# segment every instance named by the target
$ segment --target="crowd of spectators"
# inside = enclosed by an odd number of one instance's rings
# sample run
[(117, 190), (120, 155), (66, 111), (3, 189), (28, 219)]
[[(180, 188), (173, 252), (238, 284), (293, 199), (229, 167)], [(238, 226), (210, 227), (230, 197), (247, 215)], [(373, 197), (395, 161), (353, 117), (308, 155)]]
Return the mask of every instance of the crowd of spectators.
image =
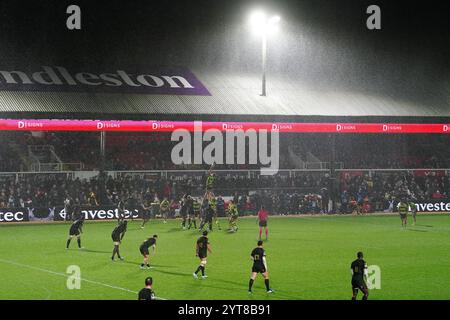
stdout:
[[(402, 197), (419, 202), (449, 198), (450, 177), (443, 175), (416, 176), (411, 172), (390, 172), (392, 173), (354, 174), (341, 174), (334, 185), (328, 174), (320, 173), (305, 173), (293, 175), (256, 176), (252, 177), (237, 173), (217, 176), (215, 195), (227, 198), (234, 198), (241, 213), (252, 213), (263, 204), (274, 214), (330, 213), (334, 212), (347, 213), (367, 213), (377, 211), (393, 212), (396, 204)], [(114, 178), (105, 174), (88, 179), (73, 178), (66, 174), (23, 174), (18, 177), (12, 176), (1, 176), (0, 185), (0, 207), (43, 207), (62, 206), (65, 198), (69, 195), (81, 206), (96, 205), (115, 205), (120, 198), (129, 200), (129, 205), (139, 205), (144, 194), (148, 193), (160, 200), (164, 198), (170, 199), (175, 206), (186, 192), (198, 198), (204, 194), (205, 175), (170, 175), (166, 178), (161, 176), (123, 175)], [(91, 201), (93, 193), (95, 201)], [(334, 197), (335, 206), (331, 201)]]
[[(234, 198), (241, 212), (253, 212), (263, 203), (271, 212), (282, 214), (317, 213), (339, 212), (343, 213), (383, 211), (392, 212), (396, 207), (396, 202), (401, 198), (407, 198), (418, 202), (449, 198), (449, 178), (441, 170), (439, 174), (419, 175), (413, 171), (383, 172), (374, 171), (370, 174), (364, 169), (373, 168), (393, 169), (400, 168), (437, 168), (448, 167), (448, 136), (425, 136), (401, 135), (395, 136), (365, 135), (354, 136), (343, 135), (336, 139), (336, 161), (342, 161), (345, 168), (357, 169), (353, 172), (341, 173), (334, 180), (325, 172), (281, 172), (273, 176), (262, 176), (254, 172), (218, 172), (216, 184), (216, 195)], [(174, 207), (185, 192), (199, 197), (204, 194), (205, 175), (179, 173), (157, 174), (123, 174), (116, 177), (102, 176), (89, 179), (73, 178), (72, 174), (20, 174), (0, 175), (0, 207), (34, 207), (61, 206), (68, 194), (80, 205), (113, 205), (121, 198), (130, 198), (130, 202), (138, 203), (145, 192), (160, 199), (166, 197), (172, 200)], [(103, 169), (108, 170), (136, 170), (181, 169), (208, 170), (208, 165), (182, 165), (174, 166), (170, 158), (171, 149), (174, 144), (170, 139), (170, 133), (108, 133), (106, 141), (106, 157), (103, 163), (99, 152), (100, 138), (97, 132), (0, 132), (0, 137), (5, 143), (0, 144), (0, 172), (21, 172), (21, 157), (16, 153), (32, 145), (52, 145), (63, 162), (83, 162), (85, 170)], [(331, 161), (330, 142), (323, 135), (301, 134), (285, 134), (280, 141), (280, 154), (287, 155), (287, 147), (299, 153), (311, 152), (323, 161)], [(237, 165), (217, 165), (215, 169), (259, 169), (259, 166)], [(429, 139), (433, 141), (437, 155), (432, 152), (420, 152), (421, 148), (430, 148)], [(286, 157), (281, 157), (281, 168), (293, 168)], [(96, 199), (92, 201), (92, 193)]]

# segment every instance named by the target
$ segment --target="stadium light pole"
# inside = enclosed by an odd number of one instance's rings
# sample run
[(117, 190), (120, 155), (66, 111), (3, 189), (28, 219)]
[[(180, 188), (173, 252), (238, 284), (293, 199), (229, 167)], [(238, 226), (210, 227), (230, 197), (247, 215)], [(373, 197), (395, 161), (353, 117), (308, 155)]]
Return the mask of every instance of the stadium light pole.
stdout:
[(251, 14), (250, 19), (250, 24), (253, 30), (253, 32), (261, 36), (262, 46), (262, 85), (261, 96), (267, 96), (266, 85), (267, 56), (267, 41), (268, 35), (275, 32), (278, 28), (278, 24), (280, 20), (280, 17), (276, 15), (269, 17), (262, 11), (256, 11)]

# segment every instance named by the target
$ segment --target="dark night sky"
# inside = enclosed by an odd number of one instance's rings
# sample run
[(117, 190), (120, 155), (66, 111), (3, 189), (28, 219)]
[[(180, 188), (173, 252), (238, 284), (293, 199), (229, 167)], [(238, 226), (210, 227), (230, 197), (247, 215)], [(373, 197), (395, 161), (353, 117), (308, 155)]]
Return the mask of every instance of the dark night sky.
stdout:
[[(259, 46), (246, 29), (246, 19), (251, 8), (263, 7), (282, 16), (282, 36), (272, 42), (269, 48), (269, 67), (273, 73), (285, 74), (295, 78), (301, 77), (314, 85), (323, 84), (364, 90), (369, 86), (371, 91), (390, 92), (402, 92), (406, 96), (413, 96), (416, 92), (431, 91), (433, 95), (449, 94), (450, 28), (450, 1), (428, 1), (419, 3), (403, 0), (353, 0), (340, 0), (216, 1), (210, 0), (172, 1), (129, 1), (71, 0), (43, 1), (1, 0), (0, 5), (0, 65), (36, 67), (47, 64), (61, 64), (65, 66), (94, 65), (109, 71), (116, 65), (144, 64), (151, 65), (179, 65), (210, 70), (233, 70), (239, 72), (259, 72)], [(82, 10), (82, 31), (70, 31), (65, 28), (66, 8), (70, 4), (79, 4)], [(370, 31), (365, 28), (366, 9), (369, 4), (378, 4), (382, 10), (382, 31)]]
[[(257, 7), (269, 8), (283, 17), (284, 30), (296, 31), (297, 26), (336, 42), (352, 40), (354, 50), (381, 47), (387, 52), (405, 54), (412, 50), (421, 57), (439, 61), (448, 56), (450, 32), (450, 4), (446, 1), (433, 1), (421, 2), (392, 0), (386, 1), (313, 0), (243, 1), (208, 1), (202, 0), (180, 1), (156, 1), (152, 0), (138, 1), (89, 0), (85, 1), (49, 0), (45, 1), (1, 0), (0, 5), (1, 55), (41, 61), (51, 59), (106, 59), (110, 58), (127, 59), (131, 56), (142, 57), (170, 56), (180, 62), (189, 61), (192, 53), (204, 48), (208, 49), (208, 42), (225, 39), (210, 39), (217, 35), (224, 35), (232, 29), (240, 27), (244, 29), (246, 15), (250, 8)], [(79, 31), (69, 31), (65, 28), (66, 8), (69, 3), (81, 5), (83, 29)], [(370, 4), (379, 4), (382, 10), (382, 31), (372, 32), (365, 28), (366, 7)]]

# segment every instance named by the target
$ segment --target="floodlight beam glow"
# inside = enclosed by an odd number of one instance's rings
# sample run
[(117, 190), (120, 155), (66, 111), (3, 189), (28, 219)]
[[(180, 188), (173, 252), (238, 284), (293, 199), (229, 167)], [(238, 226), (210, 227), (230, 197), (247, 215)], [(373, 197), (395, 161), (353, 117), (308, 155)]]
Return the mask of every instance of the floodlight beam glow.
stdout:
[(258, 10), (251, 13), (249, 18), (250, 26), (253, 32), (258, 35), (265, 35), (275, 33), (278, 29), (278, 25), (281, 19), (278, 15), (276, 15), (269, 17), (267, 15), (264, 11)]

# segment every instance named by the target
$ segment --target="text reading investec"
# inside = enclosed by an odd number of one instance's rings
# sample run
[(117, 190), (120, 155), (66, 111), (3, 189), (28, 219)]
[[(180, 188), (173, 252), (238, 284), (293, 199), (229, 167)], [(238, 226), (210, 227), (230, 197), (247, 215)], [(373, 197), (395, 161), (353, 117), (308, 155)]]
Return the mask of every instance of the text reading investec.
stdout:
[(185, 68), (163, 68), (159, 67), (151, 70), (142, 71), (118, 69), (113, 72), (72, 72), (66, 68), (61, 66), (42, 66), (37, 70), (28, 71), (18, 70), (6, 70), (0, 67), (0, 90), (28, 91), (92, 91), (113, 93), (117, 92), (128, 93), (198, 95), (210, 95), (208, 91), (192, 72)]

